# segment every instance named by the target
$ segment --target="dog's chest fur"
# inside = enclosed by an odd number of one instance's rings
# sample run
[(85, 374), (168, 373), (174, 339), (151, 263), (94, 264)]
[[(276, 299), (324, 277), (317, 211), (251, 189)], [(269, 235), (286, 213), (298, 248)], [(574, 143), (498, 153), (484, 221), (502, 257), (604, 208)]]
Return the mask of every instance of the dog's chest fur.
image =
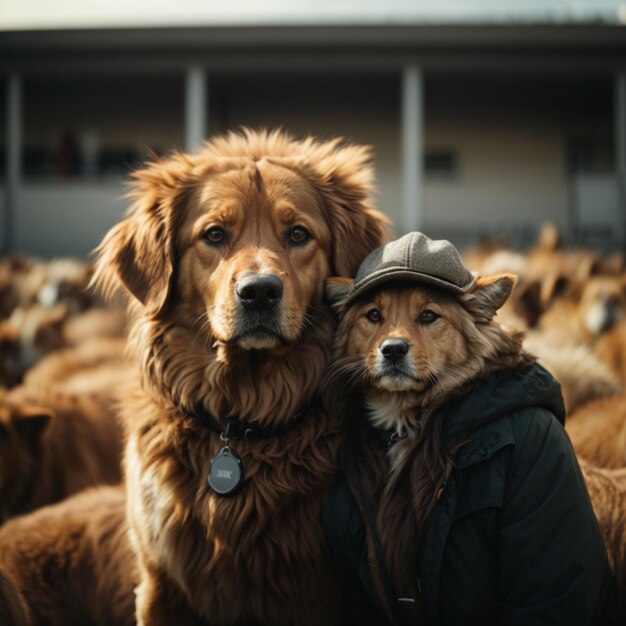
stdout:
[[(219, 616), (222, 621), (253, 619), (274, 623), (288, 623), (293, 617), (279, 614), (288, 607), (312, 606), (309, 601), (317, 596), (321, 605), (331, 603), (324, 589), (310, 589), (309, 581), (332, 575), (324, 571), (323, 539), (319, 517), (325, 493), (330, 490), (337, 469), (331, 461), (336, 457), (337, 435), (335, 429), (319, 428), (328, 418), (317, 412), (307, 415), (308, 425), (274, 440), (249, 442), (233, 441), (231, 445), (241, 457), (247, 480), (242, 492), (230, 497), (219, 496), (209, 488), (207, 478), (211, 461), (222, 445), (217, 434), (200, 427), (172, 426), (173, 433), (159, 424), (137, 431), (130, 437), (127, 453), (127, 475), (132, 504), (131, 523), (135, 537), (146, 557), (175, 580), (199, 615), (207, 619)], [(227, 607), (224, 598), (241, 598)]]
[(400, 392), (386, 392), (377, 394), (365, 394), (365, 403), (370, 423), (375, 428), (384, 431), (393, 431), (398, 439), (394, 444), (389, 446), (387, 453), (391, 473), (402, 463), (411, 445), (411, 443), (419, 434), (419, 423), (415, 418), (415, 400), (411, 394)]
[[(223, 445), (220, 436), (153, 391), (155, 386), (144, 380), (144, 386), (127, 399), (124, 410), (129, 427), (126, 462), (131, 534), (144, 563), (158, 572), (163, 572), (182, 592), (196, 615), (211, 623), (315, 624), (325, 622), (336, 612), (336, 585), (320, 522), (324, 500), (336, 478), (339, 437), (339, 428), (321, 409), (311, 409), (298, 424), (284, 434), (255, 441), (231, 440), (229, 445), (241, 458), (247, 481), (241, 491), (227, 498), (212, 491), (207, 482), (210, 464)], [(250, 407), (256, 407), (265, 416), (285, 419), (294, 413), (316, 387), (327, 357), (324, 333), (319, 334), (316, 345), (300, 345), (297, 363), (290, 363), (290, 352), (280, 364), (290, 372), (291, 379), (278, 364), (253, 379), (246, 370), (248, 364), (240, 362), (231, 376), (217, 360), (195, 369), (193, 348), (182, 351), (177, 343), (184, 338), (178, 333), (153, 344), (154, 363), (144, 363), (144, 371), (154, 372), (178, 398), (195, 393), (210, 399), (209, 408), (219, 414), (221, 406), (234, 405), (246, 421), (251, 419)], [(159, 350), (167, 351), (171, 359), (159, 354)]]

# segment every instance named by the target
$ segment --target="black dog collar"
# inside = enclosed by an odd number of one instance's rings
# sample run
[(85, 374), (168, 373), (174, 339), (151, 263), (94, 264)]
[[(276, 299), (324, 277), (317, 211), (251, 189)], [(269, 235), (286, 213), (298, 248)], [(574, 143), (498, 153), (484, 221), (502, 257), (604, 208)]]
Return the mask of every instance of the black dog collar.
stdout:
[(207, 427), (218, 433), (224, 445), (212, 460), (207, 478), (209, 485), (214, 492), (221, 496), (230, 496), (235, 494), (243, 487), (245, 480), (244, 466), (240, 457), (229, 445), (229, 439), (235, 438), (249, 441), (281, 436), (298, 425), (302, 419), (311, 409), (311, 404), (307, 403), (300, 408), (287, 422), (272, 428), (263, 428), (236, 417), (227, 418), (225, 426), (209, 411), (200, 405), (191, 415)]
[(373, 427), (374, 432), (375, 436), (378, 440), (384, 447), (389, 448), (393, 446), (397, 442), (407, 438), (408, 434), (406, 431), (400, 435), (396, 429), (387, 430), (383, 430)]
[(269, 428), (264, 428), (236, 417), (229, 417), (224, 424), (211, 412), (202, 406), (198, 406), (190, 415), (202, 424), (217, 433), (224, 439), (229, 439), (234, 438), (249, 441), (281, 436), (299, 425), (305, 415), (315, 406), (314, 402), (303, 404), (300, 408), (289, 420), (282, 424)]

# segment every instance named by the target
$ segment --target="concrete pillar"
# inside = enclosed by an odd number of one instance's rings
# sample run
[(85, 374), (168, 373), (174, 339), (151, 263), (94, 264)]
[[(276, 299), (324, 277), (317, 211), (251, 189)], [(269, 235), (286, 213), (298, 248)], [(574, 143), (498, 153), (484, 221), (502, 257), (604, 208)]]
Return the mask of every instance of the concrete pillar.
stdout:
[(423, 228), (424, 222), (423, 180), (423, 85), (422, 72), (416, 64), (410, 64), (404, 67), (402, 75), (401, 116), (402, 175), (403, 197), (403, 206), (401, 219), (397, 229), (398, 235), (415, 229), (419, 230)]
[(619, 223), (622, 246), (626, 253), (626, 69), (616, 74), (615, 81), (615, 142), (616, 170), (619, 198), (620, 205), (621, 225)]
[(15, 244), (15, 217), (17, 210), (18, 198), (21, 176), (22, 142), (22, 83), (20, 75), (16, 73), (8, 75), (7, 84), (6, 131), (7, 142), (6, 147), (6, 170), (4, 215), (2, 217), (2, 227), (0, 241), (1, 251), (6, 252), (12, 250)]
[(189, 152), (196, 151), (202, 144), (206, 138), (208, 125), (207, 123), (208, 115), (207, 86), (208, 88), (208, 82), (206, 72), (201, 66), (192, 66), (187, 69), (186, 78), (185, 121), (185, 150)]

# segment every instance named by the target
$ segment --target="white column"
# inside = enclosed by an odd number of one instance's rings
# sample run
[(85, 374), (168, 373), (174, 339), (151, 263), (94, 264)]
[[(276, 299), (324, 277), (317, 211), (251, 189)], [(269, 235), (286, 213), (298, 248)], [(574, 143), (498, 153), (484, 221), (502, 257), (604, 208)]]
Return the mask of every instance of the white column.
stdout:
[(620, 224), (621, 230), (622, 245), (626, 251), (626, 70), (618, 73), (615, 78), (615, 140), (616, 170), (622, 223)]
[(418, 65), (410, 64), (404, 67), (402, 77), (401, 118), (402, 173), (403, 197), (403, 208), (401, 221), (398, 225), (398, 235), (408, 231), (423, 228), (424, 220), (423, 185), (423, 86), (422, 73)]
[(186, 75), (185, 123), (185, 150), (189, 152), (196, 151), (202, 144), (206, 138), (207, 132), (208, 105), (207, 98), (207, 88), (208, 84), (206, 72), (201, 66), (193, 66), (188, 68)]
[(20, 75), (12, 72), (7, 79), (7, 92), (6, 135), (7, 139), (6, 154), (5, 206), (2, 218), (2, 237), (0, 237), (0, 245), (3, 251), (12, 250), (15, 243), (15, 218), (17, 207), (21, 175), (22, 141), (22, 84)]

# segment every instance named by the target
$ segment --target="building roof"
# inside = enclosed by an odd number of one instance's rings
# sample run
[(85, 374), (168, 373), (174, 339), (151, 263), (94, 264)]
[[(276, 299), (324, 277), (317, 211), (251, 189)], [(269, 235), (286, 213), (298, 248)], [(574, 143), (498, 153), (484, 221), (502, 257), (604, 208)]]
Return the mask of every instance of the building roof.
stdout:
[(0, 0), (0, 31), (122, 28), (252, 26), (403, 26), (436, 24), (445, 25), (514, 25), (596, 24), (617, 25), (626, 23), (626, 0), (495, 0), (358, 0), (229, 0), (225, 2), (210, 0), (177, 0), (173, 2), (156, 2), (150, 0)]

